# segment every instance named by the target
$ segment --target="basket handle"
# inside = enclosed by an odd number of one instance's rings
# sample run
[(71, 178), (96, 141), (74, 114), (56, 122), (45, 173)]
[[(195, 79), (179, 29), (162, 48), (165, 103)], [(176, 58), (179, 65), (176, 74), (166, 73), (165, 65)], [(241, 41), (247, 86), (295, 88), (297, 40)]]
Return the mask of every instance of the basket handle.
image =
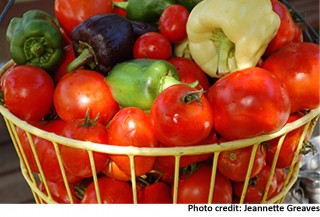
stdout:
[(6, 4), (6, 5), (0, 15), (0, 24), (1, 24), (4, 18), (11, 7), (15, 1), (16, 0), (9, 0)]

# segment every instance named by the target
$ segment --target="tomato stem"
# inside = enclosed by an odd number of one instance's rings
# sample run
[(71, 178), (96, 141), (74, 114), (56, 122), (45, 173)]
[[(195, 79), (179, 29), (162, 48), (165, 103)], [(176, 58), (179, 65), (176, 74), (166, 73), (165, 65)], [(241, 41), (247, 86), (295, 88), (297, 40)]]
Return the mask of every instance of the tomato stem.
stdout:
[(203, 89), (200, 90), (188, 92), (185, 96), (183, 96), (181, 100), (182, 102), (182, 103), (186, 104), (190, 104), (194, 102), (198, 102), (201, 106), (202, 104), (200, 99), (204, 91)]

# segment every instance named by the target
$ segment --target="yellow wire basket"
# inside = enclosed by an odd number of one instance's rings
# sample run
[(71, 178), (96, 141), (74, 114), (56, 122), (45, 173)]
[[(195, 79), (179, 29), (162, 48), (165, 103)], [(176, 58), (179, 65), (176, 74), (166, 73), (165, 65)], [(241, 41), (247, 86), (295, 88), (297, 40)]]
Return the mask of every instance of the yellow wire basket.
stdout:
[[(134, 158), (137, 156), (174, 156), (175, 160), (175, 166), (173, 184), (173, 203), (177, 202), (180, 162), (181, 157), (188, 155), (213, 154), (211, 181), (208, 199), (208, 203), (211, 203), (213, 194), (217, 168), (217, 161), (219, 154), (223, 151), (232, 150), (252, 146), (251, 156), (242, 193), (239, 202), (243, 204), (253, 166), (256, 151), (260, 143), (279, 137), (280, 137), (274, 159), (272, 164), (270, 177), (267, 183), (263, 198), (261, 203), (282, 203), (289, 191), (297, 180), (300, 167), (300, 162), (299, 153), (305, 140), (313, 131), (320, 114), (320, 108), (314, 109), (299, 119), (291, 123), (286, 124), (282, 129), (275, 133), (263, 135), (252, 138), (220, 143), (186, 147), (143, 148), (131, 147), (122, 147), (111, 145), (105, 145), (75, 140), (59, 136), (53, 133), (49, 133), (33, 126), (15, 116), (7, 109), (3, 106), (0, 106), (0, 112), (3, 116), (8, 130), (21, 163), (21, 168), (23, 176), (30, 187), (34, 196), (36, 203), (57, 203), (50, 192), (47, 181), (34, 145), (33, 135), (51, 141), (54, 147), (58, 160), (64, 183), (70, 202), (74, 202), (72, 194), (68, 182), (65, 169), (60, 155), (59, 146), (67, 146), (77, 148), (85, 149), (88, 153), (91, 165), (92, 177), (94, 184), (98, 203), (101, 203), (100, 191), (98, 184), (98, 177), (94, 161), (93, 153), (97, 152), (111, 154), (119, 154), (128, 156), (130, 160), (131, 176), (131, 183), (133, 195), (133, 202), (137, 204), (137, 181), (135, 175), (135, 163)], [(287, 173), (283, 188), (278, 194), (267, 200), (268, 192), (276, 166), (277, 161), (282, 144), (287, 134), (302, 126), (304, 127), (298, 146), (291, 164), (287, 170)], [(28, 161), (17, 132), (17, 127), (25, 131), (30, 144), (33, 155), (39, 169), (39, 173), (32, 172), (30, 165)], [(11, 60), (0, 70), (0, 75), (14, 64)], [(39, 185), (41, 181), (46, 189), (47, 195), (40, 190)]]

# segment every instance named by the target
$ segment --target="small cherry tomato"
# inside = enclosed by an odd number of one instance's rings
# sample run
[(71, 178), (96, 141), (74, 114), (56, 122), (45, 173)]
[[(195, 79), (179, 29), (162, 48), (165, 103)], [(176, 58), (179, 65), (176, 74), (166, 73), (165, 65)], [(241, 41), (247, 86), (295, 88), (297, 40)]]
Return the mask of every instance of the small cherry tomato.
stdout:
[(134, 45), (133, 52), (134, 58), (141, 58), (156, 59), (160, 59), (165, 60), (169, 59), (172, 53), (172, 47), (169, 40), (163, 35), (159, 33), (155, 32), (149, 32), (140, 36), (136, 41)]
[(186, 26), (189, 15), (189, 11), (184, 7), (182, 5), (176, 4), (172, 4), (165, 8), (159, 19), (159, 25), (160, 33), (167, 37), (172, 43), (178, 43), (182, 41), (187, 38)]

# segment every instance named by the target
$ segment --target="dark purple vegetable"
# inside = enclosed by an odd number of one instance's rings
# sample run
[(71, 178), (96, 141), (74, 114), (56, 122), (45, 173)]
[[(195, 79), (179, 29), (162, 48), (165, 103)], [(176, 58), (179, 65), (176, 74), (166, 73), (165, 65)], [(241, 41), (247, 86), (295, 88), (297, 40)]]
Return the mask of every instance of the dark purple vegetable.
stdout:
[(105, 75), (106, 75), (111, 68), (116, 64), (132, 58), (132, 52), (135, 39), (135, 34), (131, 23), (125, 18), (116, 14), (102, 14), (93, 16), (79, 24), (73, 31), (71, 38), (72, 38), (74, 51), (77, 58), (67, 66), (67, 71), (73, 71), (82, 66), (86, 66)]

